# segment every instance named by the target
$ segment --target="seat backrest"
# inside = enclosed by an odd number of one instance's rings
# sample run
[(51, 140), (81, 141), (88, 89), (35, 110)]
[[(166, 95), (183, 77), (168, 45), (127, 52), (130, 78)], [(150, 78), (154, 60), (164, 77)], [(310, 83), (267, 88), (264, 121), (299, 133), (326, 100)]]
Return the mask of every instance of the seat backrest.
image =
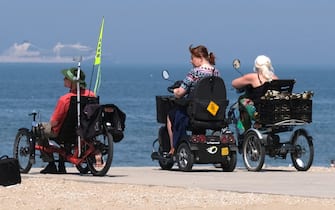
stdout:
[(245, 88), (246, 92), (247, 93), (241, 97), (246, 97), (251, 99), (254, 103), (257, 106), (260, 102), (262, 97), (265, 96), (269, 89), (270, 90), (277, 91), (283, 94), (288, 94), (292, 93), (293, 87), (295, 83), (295, 80), (291, 79), (281, 79), (277, 80), (273, 80), (270, 82), (265, 82), (262, 86), (255, 88), (254, 88), (250, 85), (249, 85)]
[[(291, 119), (292, 104), (294, 106), (289, 99), (289, 95), (292, 93), (295, 82), (295, 80), (291, 79), (282, 79), (278, 80), (274, 80), (264, 84), (266, 85), (262, 96), (258, 101), (254, 101), (257, 112), (258, 117), (257, 121), (265, 125), (270, 124), (271, 126), (276, 123), (282, 121)], [(262, 126), (265, 127), (267, 126)]]
[(265, 85), (266, 85), (264, 89), (265, 91), (263, 95), (264, 95), (267, 90), (274, 90), (278, 91), (282, 93), (292, 93), (293, 87), (295, 83), (295, 80), (291, 79), (280, 79), (278, 80), (273, 80), (270, 82), (265, 83)]
[(226, 97), (226, 87), (224, 82), (222, 78), (214, 76), (210, 76), (212, 77), (207, 77), (198, 82), (194, 89), (190, 95), (190, 99), (189, 106), (187, 111), (190, 119), (191, 126), (201, 127), (206, 129), (207, 128), (218, 127), (215, 125), (212, 123), (217, 123), (222, 124), (225, 120), (225, 112), (229, 102)]
[[(74, 143), (77, 138), (77, 132), (76, 134), (77, 128), (77, 100), (77, 96), (72, 96), (70, 100), (69, 110), (61, 128), (58, 137), (59, 141), (62, 142), (66, 141), (68, 143)], [(80, 96), (80, 108), (81, 112), (83, 111), (85, 106), (88, 104), (99, 104), (99, 98), (97, 97)]]
[(200, 80), (196, 86), (195, 86), (193, 91), (191, 92), (190, 97), (191, 99), (195, 98), (202, 99), (206, 99), (213, 98), (222, 99), (226, 100), (226, 89), (225, 84), (222, 78), (214, 76), (209, 76), (211, 77), (206, 77)]

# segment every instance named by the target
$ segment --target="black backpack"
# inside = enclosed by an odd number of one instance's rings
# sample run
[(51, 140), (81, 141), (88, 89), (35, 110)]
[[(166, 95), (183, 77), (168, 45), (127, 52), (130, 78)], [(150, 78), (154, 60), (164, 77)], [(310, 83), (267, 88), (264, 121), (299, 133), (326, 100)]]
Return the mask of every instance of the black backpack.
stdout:
[(89, 139), (101, 134), (103, 130), (104, 125), (108, 131), (108, 132), (112, 134), (114, 142), (119, 142), (123, 139), (124, 135), (123, 133), (125, 128), (125, 121), (126, 117), (125, 113), (120, 110), (116, 105), (112, 104), (101, 105), (97, 104), (87, 104), (84, 108), (82, 113), (81, 120), (81, 125), (77, 132), (82, 138)]
[(112, 134), (114, 143), (115, 142), (119, 142), (123, 139), (125, 126), (126, 114), (114, 104), (104, 104), (106, 105), (102, 105), (102, 119), (103, 123), (108, 125), (107, 127), (108, 131)]

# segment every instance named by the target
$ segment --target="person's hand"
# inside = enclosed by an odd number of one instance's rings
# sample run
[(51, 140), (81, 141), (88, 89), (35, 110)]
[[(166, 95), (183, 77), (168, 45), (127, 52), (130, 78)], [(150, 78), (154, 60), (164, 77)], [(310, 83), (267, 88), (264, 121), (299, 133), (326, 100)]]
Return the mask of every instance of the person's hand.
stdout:
[(170, 93), (174, 93), (174, 91), (172, 91), (176, 88), (179, 88), (181, 86), (182, 82), (183, 81), (179, 80), (177, 81), (172, 85), (167, 88)]

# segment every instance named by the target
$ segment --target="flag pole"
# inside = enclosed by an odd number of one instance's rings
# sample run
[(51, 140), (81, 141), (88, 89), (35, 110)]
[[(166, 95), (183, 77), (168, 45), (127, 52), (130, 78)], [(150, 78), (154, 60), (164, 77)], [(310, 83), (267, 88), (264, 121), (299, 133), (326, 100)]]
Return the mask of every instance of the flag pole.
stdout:
[[(76, 83), (77, 91), (77, 128), (80, 128), (81, 124), (80, 123), (80, 114), (81, 110), (80, 103), (80, 82), (81, 66), (81, 62), (82, 58), (80, 55), (80, 58), (78, 58), (77, 74), (75, 79)], [(81, 139), (80, 135), (77, 135), (78, 154), (78, 159), (81, 155)]]

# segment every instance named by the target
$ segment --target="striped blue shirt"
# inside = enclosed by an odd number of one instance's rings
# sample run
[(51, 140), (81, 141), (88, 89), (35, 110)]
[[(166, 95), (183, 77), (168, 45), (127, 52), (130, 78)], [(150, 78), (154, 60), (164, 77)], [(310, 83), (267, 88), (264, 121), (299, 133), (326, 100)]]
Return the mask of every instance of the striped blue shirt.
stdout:
[(191, 69), (186, 76), (186, 77), (181, 85), (182, 88), (189, 92), (194, 88), (195, 84), (202, 79), (202, 78), (212, 76), (214, 73), (214, 76), (220, 76), (219, 71), (219, 70), (214, 67), (202, 66), (198, 67), (196, 67)]

